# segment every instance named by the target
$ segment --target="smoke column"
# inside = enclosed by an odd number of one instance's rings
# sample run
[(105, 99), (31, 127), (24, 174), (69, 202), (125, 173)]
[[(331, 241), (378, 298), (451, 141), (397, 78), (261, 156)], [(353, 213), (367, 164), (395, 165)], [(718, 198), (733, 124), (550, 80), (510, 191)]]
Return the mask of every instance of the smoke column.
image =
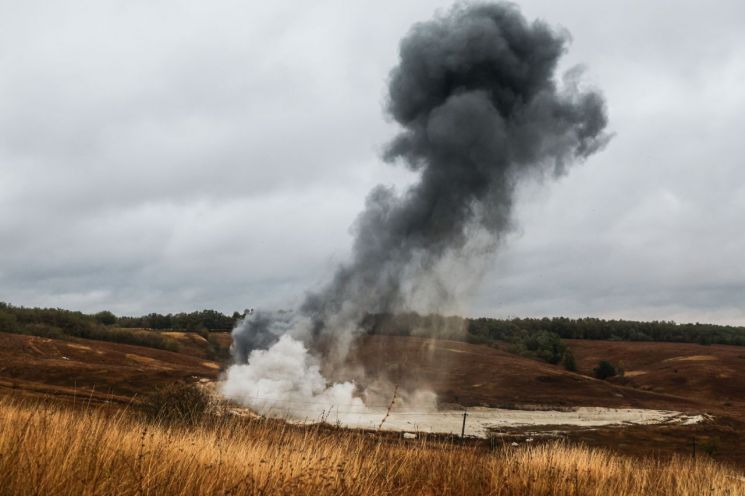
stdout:
[(475, 256), (471, 241), (476, 238), (489, 240), (492, 248), (510, 228), (514, 193), (519, 182), (534, 177), (559, 176), (570, 165), (601, 149), (607, 141), (605, 103), (600, 93), (580, 88), (577, 69), (556, 79), (557, 62), (565, 51), (569, 35), (540, 21), (528, 22), (515, 5), (504, 3), (461, 4), (427, 22), (415, 24), (400, 45), (400, 61), (390, 74), (387, 112), (402, 128), (385, 149), (384, 160), (399, 163), (418, 173), (418, 182), (402, 193), (380, 185), (371, 191), (354, 227), (355, 238), (351, 260), (340, 267), (324, 289), (308, 294), (300, 308), (281, 312), (258, 312), (245, 320), (233, 331), (235, 364), (229, 371), (223, 393), (258, 408), (268, 395), (286, 402), (324, 404), (363, 408), (351, 382), (328, 385), (320, 372), (339, 368), (361, 330), (360, 323), (366, 315), (409, 311), (414, 303), (436, 313), (452, 296), (447, 278), (437, 277), (439, 267), (448, 260), (468, 260)]

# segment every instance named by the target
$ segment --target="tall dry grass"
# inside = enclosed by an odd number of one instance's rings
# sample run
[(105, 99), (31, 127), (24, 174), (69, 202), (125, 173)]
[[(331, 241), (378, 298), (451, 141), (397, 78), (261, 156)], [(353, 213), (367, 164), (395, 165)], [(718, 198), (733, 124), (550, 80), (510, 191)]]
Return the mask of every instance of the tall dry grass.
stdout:
[(745, 494), (743, 476), (710, 461), (677, 459), (662, 461), (639, 460), (612, 455), (605, 451), (558, 444), (488, 451), (481, 448), (420, 441), (397, 442), (363, 433), (320, 428), (298, 428), (278, 422), (228, 418), (191, 428), (147, 422), (127, 411), (77, 410), (50, 404), (25, 404), (0, 399), (0, 493), (18, 495), (155, 495), (311, 494), (315, 496), (338, 494), (384, 495), (393, 494), (439, 495), (444, 494), (543, 495), (740, 495)]

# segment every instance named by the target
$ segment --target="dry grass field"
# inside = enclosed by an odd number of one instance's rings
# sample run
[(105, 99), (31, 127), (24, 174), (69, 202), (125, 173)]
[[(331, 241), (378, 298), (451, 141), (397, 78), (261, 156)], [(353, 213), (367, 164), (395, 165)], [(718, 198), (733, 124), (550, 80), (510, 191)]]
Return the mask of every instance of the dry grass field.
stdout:
[[(375, 335), (363, 337), (351, 362), (362, 363), (366, 370), (386, 374), (389, 379), (404, 388), (414, 389), (423, 386), (437, 393), (439, 401), (470, 406), (495, 406), (512, 405), (593, 406), (673, 409), (683, 411), (699, 411), (701, 407), (695, 396), (673, 396), (657, 392), (625, 387), (621, 384), (594, 379), (590, 366), (589, 374), (569, 373), (563, 367), (519, 356), (494, 347), (449, 340), (436, 340), (420, 337)], [(366, 377), (360, 375), (356, 382), (364, 384)], [(652, 349), (657, 343), (646, 345)], [(745, 360), (741, 368), (745, 371)]]
[(327, 426), (295, 427), (280, 422), (222, 416), (191, 427), (152, 422), (127, 409), (74, 408), (57, 403), (21, 401), (7, 397), (0, 402), (0, 493), (17, 495), (47, 494), (62, 495), (117, 495), (342, 494), (379, 495), (399, 494), (440, 495), (444, 494), (539, 495), (734, 495), (745, 494), (745, 479), (741, 473), (709, 460), (684, 458), (650, 459), (617, 456), (603, 450), (558, 444), (543, 444), (514, 448), (509, 445), (492, 449), (474, 445), (454, 445), (443, 441), (403, 440), (369, 433), (338, 430)]
[(192, 341), (206, 341), (198, 335), (186, 335), (181, 353), (133, 345), (75, 338), (69, 338), (64, 340), (5, 333), (0, 333), (0, 394), (11, 394), (15, 396), (37, 396), (53, 397), (63, 401), (71, 401), (76, 397), (82, 397), (97, 402), (107, 401), (128, 404), (158, 387), (194, 377), (216, 379), (220, 371), (220, 365), (201, 356), (203, 351)]
[(704, 345), (689, 343), (660, 343), (609, 341), (564, 340), (574, 352), (579, 372), (590, 376), (599, 359), (606, 359), (624, 368), (624, 376), (611, 379), (614, 384), (637, 390), (679, 398), (689, 398), (705, 404), (710, 411), (726, 415), (739, 415), (745, 419), (745, 381), (741, 380), (745, 367), (745, 347), (718, 345)]
[[(371, 336), (360, 343), (356, 353), (366, 368), (386, 372), (391, 379), (405, 387), (409, 378), (434, 390), (442, 402), (471, 406), (539, 405), (549, 407), (598, 406), (672, 409), (714, 415), (710, 421), (693, 425), (631, 426), (591, 429), (563, 429), (562, 437), (569, 443), (610, 450), (623, 455), (647, 457), (690, 456), (695, 442), (707, 458), (745, 468), (745, 410), (743, 382), (738, 380), (745, 372), (745, 349), (741, 347), (674, 343), (638, 343), (599, 341), (567, 341), (576, 355), (579, 373), (567, 372), (561, 367), (510, 354), (492, 347), (452, 341), (392, 336)], [(62, 340), (13, 334), (0, 333), (0, 395), (15, 398), (47, 398), (59, 403), (115, 404), (137, 408), (142, 398), (155, 389), (178, 382), (219, 378), (223, 364), (206, 358), (206, 341), (197, 334), (168, 332), (168, 336), (179, 341), (181, 349), (175, 352), (125, 344), (73, 338)], [(624, 364), (626, 376), (600, 381), (590, 377), (593, 367), (600, 358)], [(513, 429), (500, 433), (506, 438), (520, 442), (534, 435), (533, 429)], [(227, 333), (215, 333), (226, 347), (231, 338)], [(407, 364), (403, 371), (397, 364)]]

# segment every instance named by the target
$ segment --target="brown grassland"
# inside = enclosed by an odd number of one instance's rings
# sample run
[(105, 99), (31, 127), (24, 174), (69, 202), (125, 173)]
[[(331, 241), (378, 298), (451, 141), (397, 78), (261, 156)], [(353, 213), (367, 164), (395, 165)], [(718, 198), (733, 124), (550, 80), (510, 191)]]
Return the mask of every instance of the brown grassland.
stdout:
[[(155, 390), (171, 390), (174, 385), (217, 380), (226, 364), (210, 359), (205, 338), (195, 334), (170, 332), (167, 336), (180, 342), (179, 352), (78, 338), (54, 339), (0, 332), (0, 494), (106, 495), (203, 494), (458, 494), (533, 495), (718, 494), (745, 495), (745, 387), (739, 379), (745, 371), (745, 352), (742, 347), (677, 343), (641, 343), (568, 340), (577, 360), (578, 373), (508, 353), (499, 348), (453, 341), (373, 335), (360, 343), (356, 357), (367, 369), (382, 371), (405, 387), (407, 375), (426, 382), (444, 403), (468, 406), (599, 406), (672, 409), (712, 415), (708, 421), (693, 425), (628, 426), (586, 429), (562, 428), (561, 439), (524, 429), (503, 430), (496, 446), (475, 439), (458, 444), (443, 438), (404, 440), (396, 434), (336, 429), (331, 426), (292, 426), (279, 421), (210, 415), (191, 426), (147, 420), (148, 399)], [(592, 377), (592, 367), (602, 358), (623, 365), (626, 375), (602, 382)], [(228, 333), (215, 333), (226, 347), (231, 342)], [(397, 364), (406, 364), (405, 375)]]
[(82, 407), (35, 400), (19, 400), (7, 396), (0, 401), (0, 491), (4, 494), (98, 495), (295, 494), (381, 494), (604, 495), (745, 495), (745, 478), (735, 470), (705, 458), (641, 458), (616, 455), (602, 449), (556, 444), (539, 444), (514, 448), (508, 445), (490, 449), (480, 445), (454, 444), (441, 440), (412, 440), (323, 426), (299, 427), (276, 421), (228, 416), (212, 417), (193, 426), (166, 424), (147, 420), (133, 409), (89, 406)]

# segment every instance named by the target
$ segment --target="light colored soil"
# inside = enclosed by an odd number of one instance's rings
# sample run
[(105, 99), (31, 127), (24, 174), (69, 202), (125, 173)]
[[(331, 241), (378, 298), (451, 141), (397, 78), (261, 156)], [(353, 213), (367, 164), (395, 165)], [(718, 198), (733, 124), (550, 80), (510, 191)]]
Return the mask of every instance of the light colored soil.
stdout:
[[(486, 438), (494, 430), (521, 428), (537, 429), (544, 430), (550, 427), (553, 432), (561, 432), (562, 428), (592, 428), (610, 426), (670, 424), (689, 425), (701, 422), (708, 418), (702, 415), (688, 415), (673, 411), (645, 409), (624, 409), (593, 407), (581, 407), (572, 411), (550, 410), (514, 410), (490, 408), (475, 408), (467, 410), (465, 435)], [(377, 409), (356, 414), (352, 413), (335, 414), (332, 410), (326, 421), (334, 425), (356, 428), (377, 429), (385, 417), (382, 429), (386, 430), (418, 433), (461, 434), (464, 411), (452, 410), (425, 412), (391, 412), (386, 419), (386, 409)]]

